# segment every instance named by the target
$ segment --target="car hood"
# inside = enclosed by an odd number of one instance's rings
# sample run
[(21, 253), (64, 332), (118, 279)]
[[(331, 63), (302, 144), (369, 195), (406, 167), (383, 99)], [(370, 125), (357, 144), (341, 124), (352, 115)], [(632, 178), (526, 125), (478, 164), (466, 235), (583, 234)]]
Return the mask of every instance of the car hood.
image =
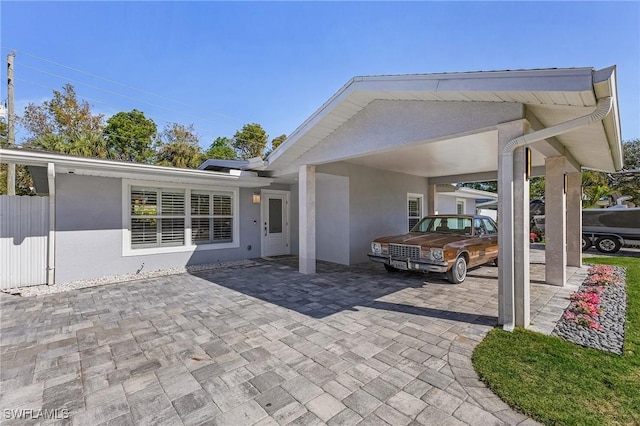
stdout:
[(438, 233), (416, 233), (414, 232), (395, 236), (381, 237), (374, 240), (375, 242), (414, 245), (418, 245), (432, 247), (443, 247), (448, 244), (468, 239), (471, 237), (467, 236), (461, 236)]

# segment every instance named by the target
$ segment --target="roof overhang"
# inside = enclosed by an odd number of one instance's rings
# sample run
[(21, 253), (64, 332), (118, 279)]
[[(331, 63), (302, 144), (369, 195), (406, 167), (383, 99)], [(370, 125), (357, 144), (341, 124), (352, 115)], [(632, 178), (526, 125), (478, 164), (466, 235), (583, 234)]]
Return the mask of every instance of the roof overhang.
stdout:
[(257, 177), (253, 173), (247, 174), (238, 170), (232, 170), (227, 173), (169, 167), (72, 156), (53, 153), (15, 148), (17, 149), (0, 149), (0, 162), (40, 167), (53, 163), (57, 174), (73, 174), (80, 175), (145, 180), (191, 184), (242, 187), (258, 187), (269, 186), (273, 180), (269, 178)]
[[(535, 127), (542, 128), (553, 126), (593, 112), (599, 98), (612, 97), (614, 106), (608, 116), (602, 121), (556, 137), (548, 144), (540, 147), (536, 166), (543, 164), (545, 156), (566, 155), (572, 167), (581, 167), (609, 171), (622, 169), (621, 135), (618, 110), (615, 66), (597, 71), (591, 68), (552, 69), (409, 75), (360, 77), (353, 78), (327, 101), (291, 134), (284, 143), (274, 150), (266, 159), (264, 169), (271, 171), (276, 175), (304, 164), (304, 156), (367, 109), (375, 101), (394, 101), (444, 103), (458, 102), (474, 104), (485, 103), (507, 103), (523, 105), (529, 117), (535, 117)], [(364, 163), (371, 162), (373, 168), (382, 158), (344, 158), (344, 160)], [(466, 171), (461, 167), (459, 171), (453, 168), (448, 171), (449, 175), (461, 174)], [(478, 134), (487, 135), (491, 128), (478, 129)], [(486, 171), (497, 170), (497, 159), (495, 165), (486, 167)], [(439, 141), (446, 141), (448, 137), (438, 137)], [(450, 137), (460, 139), (461, 135), (450, 135)], [(410, 158), (410, 150), (406, 150), (406, 158)], [(420, 143), (429, 144), (432, 140), (427, 140)], [(466, 133), (463, 137), (474, 136)]]
[(436, 185), (436, 191), (438, 195), (451, 196), (459, 198), (464, 198), (477, 199), (488, 200), (486, 199), (497, 200), (499, 195), (496, 193), (464, 187), (460, 187), (453, 185), (445, 184)]

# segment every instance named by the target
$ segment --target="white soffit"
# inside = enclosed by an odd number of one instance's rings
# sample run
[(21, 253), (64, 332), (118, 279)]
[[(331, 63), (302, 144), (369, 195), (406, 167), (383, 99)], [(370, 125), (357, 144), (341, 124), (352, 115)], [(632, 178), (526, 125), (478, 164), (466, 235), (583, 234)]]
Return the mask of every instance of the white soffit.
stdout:
[[(426, 177), (432, 177), (452, 174), (452, 170), (462, 170), (466, 173), (478, 173), (497, 170), (497, 130), (484, 133), (437, 141), (380, 152), (347, 160), (349, 162), (375, 168)], [(459, 155), (462, 151), (473, 155)]]

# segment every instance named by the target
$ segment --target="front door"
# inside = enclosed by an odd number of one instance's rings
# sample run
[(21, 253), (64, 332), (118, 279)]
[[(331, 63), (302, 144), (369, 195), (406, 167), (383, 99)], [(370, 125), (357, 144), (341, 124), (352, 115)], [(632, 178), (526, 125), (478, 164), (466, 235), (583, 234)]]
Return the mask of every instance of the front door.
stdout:
[(261, 223), (262, 231), (261, 235), (262, 257), (290, 254), (289, 227), (289, 191), (263, 190), (261, 197)]

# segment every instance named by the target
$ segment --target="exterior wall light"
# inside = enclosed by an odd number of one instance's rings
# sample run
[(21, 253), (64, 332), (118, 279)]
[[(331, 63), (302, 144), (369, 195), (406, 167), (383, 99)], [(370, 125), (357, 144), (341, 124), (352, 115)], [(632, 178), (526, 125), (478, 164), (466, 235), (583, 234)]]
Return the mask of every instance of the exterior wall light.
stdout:
[(261, 201), (261, 194), (256, 192), (252, 194), (252, 202), (255, 204), (259, 204)]

